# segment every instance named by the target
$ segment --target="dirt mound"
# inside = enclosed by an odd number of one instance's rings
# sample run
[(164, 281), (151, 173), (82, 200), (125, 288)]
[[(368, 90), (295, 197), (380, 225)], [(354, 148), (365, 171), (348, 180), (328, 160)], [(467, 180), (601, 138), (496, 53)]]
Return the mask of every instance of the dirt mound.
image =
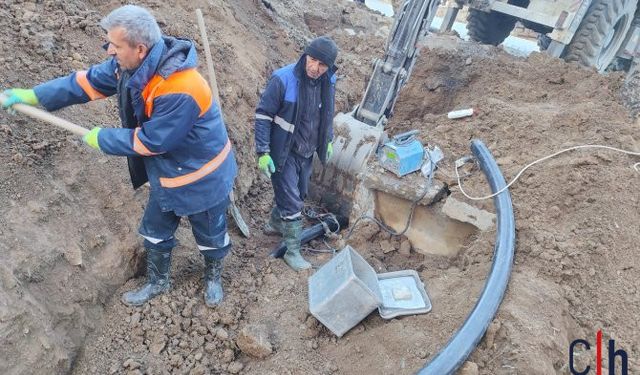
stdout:
[[(638, 158), (604, 150), (589, 149), (563, 154), (526, 171), (511, 190), (515, 213), (517, 237), (516, 262), (508, 292), (496, 320), (499, 327), (471, 358), (480, 365), (481, 373), (494, 374), (517, 372), (543, 374), (567, 371), (567, 345), (578, 337), (593, 341), (596, 330), (601, 329), (629, 352), (629, 358), (638, 357), (635, 343), (640, 338), (634, 313), (640, 303), (633, 271), (638, 265), (635, 254), (638, 238), (637, 223), (640, 218), (640, 196), (634, 186), (640, 177), (632, 167)], [(507, 180), (515, 176), (524, 165), (565, 148), (586, 144), (598, 144), (639, 152), (638, 128), (618, 99), (622, 76), (601, 76), (592, 71), (536, 53), (525, 59), (515, 59), (496, 48), (479, 46), (442, 37), (429, 40), (410, 82), (401, 95), (389, 132), (393, 133), (418, 128), (425, 143), (436, 144), (446, 152), (441, 177), (450, 181), (455, 159), (470, 153), (468, 148), (470, 139), (481, 139), (491, 150)], [(474, 197), (489, 194), (483, 179), (477, 172), (464, 186)], [(476, 115), (468, 119), (448, 120), (447, 111), (469, 107), (476, 109)], [(476, 255), (483, 243), (472, 243), (461, 256), (472, 264), (479, 261)], [(465, 199), (453, 184), (450, 188), (456, 198)], [(490, 200), (479, 205), (490, 208)], [(594, 363), (594, 351), (587, 355)]]
[[(5, 349), (0, 357), (0, 373), (64, 373), (75, 367), (87, 333), (103, 325), (106, 307), (116, 308), (110, 298), (122, 284), (139, 270), (141, 247), (135, 231), (148, 192), (142, 190), (132, 195), (124, 159), (112, 158), (88, 150), (75, 138), (48, 125), (19, 116), (9, 116), (3, 111), (0, 115), (0, 156), (5, 167), (0, 172), (0, 197), (4, 203), (0, 208), (0, 342)], [(297, 14), (288, 5), (275, 9), (266, 2), (241, 0), (231, 2), (217, 1), (143, 2), (156, 16), (165, 33), (199, 40), (194, 9), (202, 8), (207, 24), (226, 122), (238, 156), (240, 172), (236, 188), (245, 218), (254, 231), (262, 225), (261, 215), (270, 201), (268, 184), (256, 178), (252, 137), (254, 109), (265, 82), (274, 69), (295, 60), (304, 46), (304, 40), (320, 30), (310, 28), (318, 20), (329, 20), (321, 2), (296, 3)], [(105, 57), (100, 47), (104, 41), (104, 32), (97, 26), (99, 19), (120, 4), (73, 0), (69, 1), (7, 1), (0, 9), (0, 24), (5, 32), (0, 38), (0, 87), (28, 87), (101, 61)], [(389, 22), (350, 2), (343, 2), (332, 8), (340, 16), (338, 22), (331, 21), (333, 37), (347, 39), (353, 28), (361, 41), (377, 33), (371, 40), (374, 46), (353, 48), (358, 52), (342, 54), (339, 63), (346, 65), (345, 76), (350, 84), (338, 91), (339, 109), (354, 106), (355, 91), (360, 91), (368, 66), (361, 58), (370, 59), (379, 53), (385, 37), (378, 30)], [(59, 111), (57, 115), (84, 126), (117, 126), (117, 111), (114, 100), (105, 100)], [(238, 240), (238, 248), (258, 248), (254, 243), (244, 244)], [(238, 255), (229, 267), (244, 261), (244, 256)], [(307, 20), (309, 24), (286, 21)], [(195, 246), (189, 243), (191, 257)]]
[[(472, 308), (490, 269), (495, 232), (482, 232), (470, 238), (456, 257), (426, 256), (406, 249), (406, 238), (393, 238), (368, 221), (358, 226), (350, 242), (378, 272), (415, 269), (427, 286), (434, 308), (430, 313), (385, 321), (375, 312), (339, 340), (310, 315), (307, 308), (307, 275), (291, 273), (282, 262), (269, 259), (268, 252), (279, 240), (259, 233), (272, 201), (270, 185), (255, 174), (252, 138), (254, 107), (272, 70), (297, 58), (307, 38), (328, 32), (339, 44), (338, 110), (349, 110), (360, 101), (373, 58), (381, 56), (391, 21), (357, 3), (313, 1), (196, 0), (165, 3), (154, 1), (141, 2), (155, 13), (165, 33), (199, 40), (194, 10), (201, 7), (206, 18), (225, 116), (241, 167), (237, 187), (240, 207), (254, 235), (244, 240), (232, 225), (233, 249), (223, 274), (226, 298), (221, 308), (207, 309), (202, 300), (202, 262), (186, 224), (176, 234), (183, 241), (173, 254), (173, 291), (140, 308), (124, 307), (119, 301), (120, 293), (141, 283), (140, 272), (141, 246), (135, 230), (148, 192), (131, 192), (124, 161), (87, 150), (76, 138), (24, 117), (0, 114), (0, 156), (5, 166), (0, 172), (0, 252), (0, 368), (1, 373), (172, 373), (325, 374), (414, 373), (442, 348)], [(640, 205), (637, 190), (638, 173), (629, 166), (639, 159), (602, 150), (567, 153), (529, 170), (511, 190), (516, 216), (517, 239), (516, 262), (507, 295), (484, 340), (470, 358), (484, 374), (544, 374), (566, 372), (568, 344), (579, 337), (594, 342), (599, 328), (629, 354), (632, 369), (637, 368), (639, 332), (635, 313), (640, 306), (640, 295), (635, 277)], [(523, 164), (569, 146), (587, 143), (639, 150), (638, 129), (617, 99), (621, 76), (608, 77), (538, 54), (519, 60), (495, 48), (486, 48), (449, 38), (430, 38), (398, 103), (388, 129), (391, 134), (418, 128), (425, 143), (436, 144), (446, 153), (438, 176), (447, 182), (454, 197), (464, 200), (451, 177), (454, 159), (469, 153), (468, 140), (480, 137), (491, 150), (508, 180)], [(29, 86), (102, 60), (102, 31), (95, 25), (102, 16), (121, 2), (70, 1), (11, 2), (0, 8), (0, 26), (7, 31), (0, 38), (0, 87)], [(113, 101), (106, 100), (64, 110), (57, 114), (87, 127), (114, 123), (118, 115)], [(306, 254), (316, 267), (328, 261), (340, 241), (312, 242)], [(487, 194), (485, 181), (476, 171), (464, 184), (473, 195)], [(474, 106), (478, 115), (463, 120), (447, 120), (448, 110)], [(594, 364), (594, 351), (582, 355), (580, 364)], [(478, 206), (493, 211), (490, 200)]]

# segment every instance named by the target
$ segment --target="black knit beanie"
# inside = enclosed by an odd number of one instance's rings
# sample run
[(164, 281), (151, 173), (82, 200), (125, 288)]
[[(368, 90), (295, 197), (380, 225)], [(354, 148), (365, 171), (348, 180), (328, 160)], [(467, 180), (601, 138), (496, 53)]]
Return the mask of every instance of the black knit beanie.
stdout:
[(312, 40), (310, 44), (305, 48), (304, 53), (323, 62), (325, 64), (330, 68), (333, 67), (337, 56), (338, 50), (337, 46), (333, 40), (326, 36), (322, 36)]

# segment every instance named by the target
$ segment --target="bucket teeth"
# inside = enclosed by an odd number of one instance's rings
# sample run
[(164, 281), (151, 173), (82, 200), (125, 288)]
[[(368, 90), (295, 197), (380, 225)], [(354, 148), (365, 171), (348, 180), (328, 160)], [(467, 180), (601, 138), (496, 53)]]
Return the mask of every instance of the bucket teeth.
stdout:
[(332, 157), (323, 168), (319, 162), (314, 163), (313, 186), (316, 191), (311, 193), (317, 197), (322, 197), (322, 201), (333, 211), (350, 218), (357, 190), (362, 181), (362, 175), (370, 158), (374, 155), (383, 132), (381, 128), (371, 126), (355, 119), (352, 114), (339, 113), (334, 120), (334, 138), (333, 142), (334, 152)]

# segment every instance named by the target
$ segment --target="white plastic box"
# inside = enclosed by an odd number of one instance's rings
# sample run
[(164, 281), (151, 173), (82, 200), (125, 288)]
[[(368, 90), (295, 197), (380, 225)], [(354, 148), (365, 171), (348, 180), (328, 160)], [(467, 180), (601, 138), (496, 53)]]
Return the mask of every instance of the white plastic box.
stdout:
[(360, 255), (348, 245), (308, 279), (309, 292), (309, 309), (312, 315), (336, 335), (340, 337), (357, 324), (382, 304), (382, 297), (378, 283), (378, 277), (375, 271)]
[(355, 326), (377, 308), (381, 317), (385, 319), (390, 319), (400, 316), (426, 313), (430, 311), (432, 306), (425, 288), (416, 271), (412, 270), (404, 270), (379, 274), (353, 249), (348, 245), (309, 278), (309, 308), (312, 315), (336, 335), (340, 337)]
[(379, 286), (383, 300), (378, 309), (380, 316), (384, 319), (390, 319), (398, 316), (427, 313), (431, 310), (432, 305), (418, 274), (415, 270), (404, 270), (378, 274)]

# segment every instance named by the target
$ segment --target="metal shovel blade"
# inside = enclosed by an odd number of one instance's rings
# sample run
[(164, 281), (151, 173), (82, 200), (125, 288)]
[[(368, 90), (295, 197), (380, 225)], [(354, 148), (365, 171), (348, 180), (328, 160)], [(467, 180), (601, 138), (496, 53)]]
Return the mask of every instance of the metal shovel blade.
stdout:
[(230, 204), (228, 210), (233, 218), (237, 226), (240, 230), (244, 237), (249, 238), (250, 234), (249, 228), (242, 216), (235, 202), (235, 197), (233, 191), (229, 192)]

